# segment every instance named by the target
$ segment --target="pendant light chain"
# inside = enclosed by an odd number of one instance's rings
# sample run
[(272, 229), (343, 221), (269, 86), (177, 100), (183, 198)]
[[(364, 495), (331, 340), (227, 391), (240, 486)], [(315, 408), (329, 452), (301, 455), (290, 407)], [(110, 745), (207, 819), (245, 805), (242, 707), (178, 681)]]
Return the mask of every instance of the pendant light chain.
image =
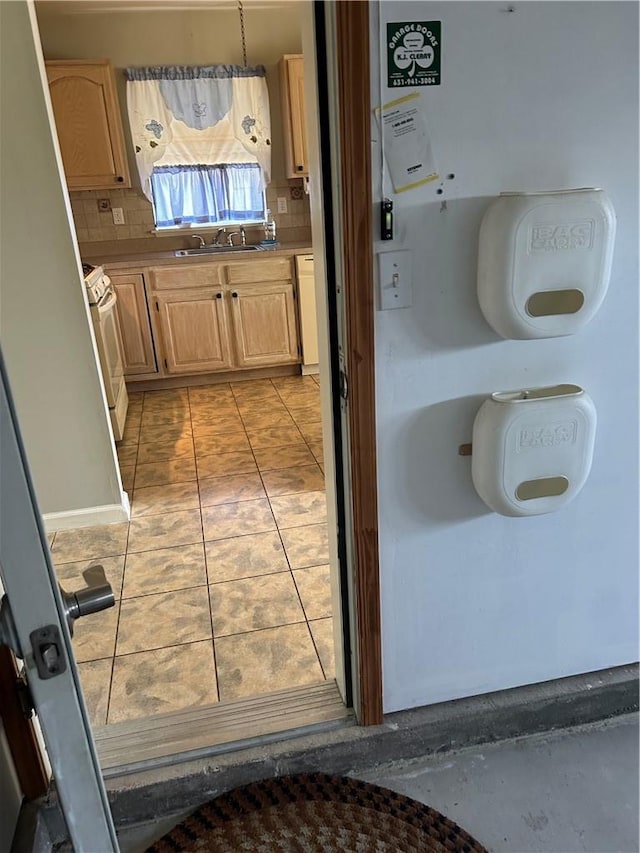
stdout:
[(241, 37), (244, 67), (247, 68), (247, 60), (246, 39), (245, 34), (244, 13), (242, 0), (238, 0), (238, 9), (240, 20)]

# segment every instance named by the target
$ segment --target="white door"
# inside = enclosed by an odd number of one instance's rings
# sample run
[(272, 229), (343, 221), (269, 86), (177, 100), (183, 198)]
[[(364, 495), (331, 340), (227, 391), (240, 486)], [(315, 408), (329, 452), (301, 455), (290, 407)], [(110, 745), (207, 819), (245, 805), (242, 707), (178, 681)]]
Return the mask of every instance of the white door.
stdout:
[(63, 599), (55, 575), (8, 386), (4, 363), (0, 353), (0, 577), (5, 593), (0, 621), (0, 638), (9, 643), (24, 662), (25, 672), (43, 734), (58, 794), (75, 850), (108, 853), (119, 850), (71, 645), (66, 608), (91, 609), (91, 596)]

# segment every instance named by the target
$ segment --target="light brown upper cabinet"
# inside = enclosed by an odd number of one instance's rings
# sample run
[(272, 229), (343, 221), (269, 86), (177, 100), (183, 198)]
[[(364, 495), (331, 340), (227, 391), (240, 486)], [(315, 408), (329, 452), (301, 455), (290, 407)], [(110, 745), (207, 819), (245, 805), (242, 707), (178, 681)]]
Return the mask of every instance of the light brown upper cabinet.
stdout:
[(280, 61), (280, 75), (285, 148), (285, 170), (287, 178), (304, 177), (309, 176), (305, 115), (303, 59), (302, 55), (284, 55)]
[(46, 67), (57, 132), (68, 186), (70, 190), (89, 190), (131, 186), (121, 120), (112, 68), (108, 60), (46, 61)]

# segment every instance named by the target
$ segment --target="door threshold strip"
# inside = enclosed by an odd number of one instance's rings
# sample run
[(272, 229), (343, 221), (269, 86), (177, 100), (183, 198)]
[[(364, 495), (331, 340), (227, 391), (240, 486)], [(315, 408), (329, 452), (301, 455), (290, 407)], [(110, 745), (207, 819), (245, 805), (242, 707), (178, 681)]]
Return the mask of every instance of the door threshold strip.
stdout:
[(353, 712), (345, 706), (334, 680), (298, 687), (250, 698), (219, 703), (95, 728), (94, 735), (100, 764), (105, 776), (109, 777), (196, 758), (292, 736), (307, 734), (310, 727), (331, 727), (354, 719)]

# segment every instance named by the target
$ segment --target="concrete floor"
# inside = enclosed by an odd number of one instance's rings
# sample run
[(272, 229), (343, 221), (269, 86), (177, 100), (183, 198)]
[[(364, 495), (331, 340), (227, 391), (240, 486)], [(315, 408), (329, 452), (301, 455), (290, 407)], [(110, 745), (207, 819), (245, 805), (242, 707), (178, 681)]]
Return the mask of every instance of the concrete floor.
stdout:
[(358, 777), (415, 798), (437, 809), (461, 825), (491, 851), (509, 853), (590, 851), (594, 853), (635, 853), (639, 850), (638, 785), (638, 719), (635, 715), (608, 723), (499, 743), (436, 758), (421, 759), (395, 767), (382, 768)]
[[(630, 715), (607, 722), (492, 744), (477, 748), (385, 766), (353, 775), (412, 797), (437, 809), (457, 822), (494, 853), (572, 853), (577, 850), (592, 853), (635, 853), (639, 852), (638, 716)], [(138, 853), (175, 823), (178, 817), (153, 824), (128, 829), (120, 834), (122, 853)]]

